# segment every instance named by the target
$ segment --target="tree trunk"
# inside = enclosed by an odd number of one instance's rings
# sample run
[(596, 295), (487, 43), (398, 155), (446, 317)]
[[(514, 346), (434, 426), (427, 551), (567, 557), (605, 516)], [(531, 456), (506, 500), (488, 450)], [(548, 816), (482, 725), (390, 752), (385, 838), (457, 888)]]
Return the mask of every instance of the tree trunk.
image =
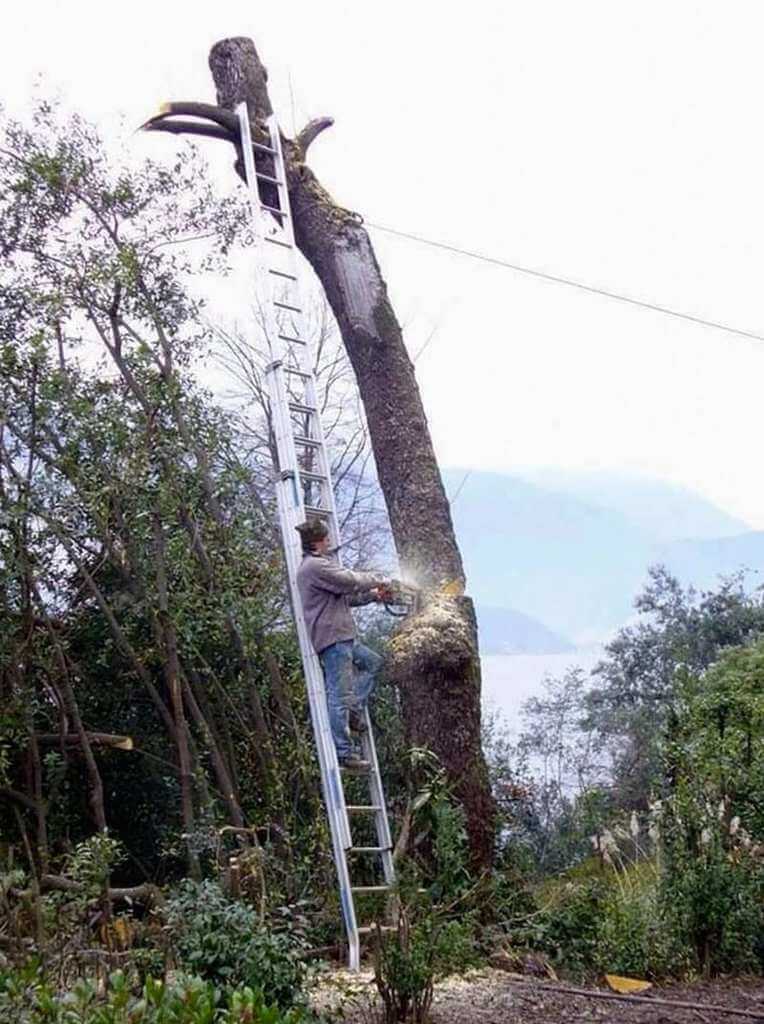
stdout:
[[(390, 670), (401, 686), (407, 736), (412, 744), (429, 747), (440, 759), (465, 810), (474, 864), (486, 867), (492, 860), (494, 809), (480, 741), (480, 668), (474, 611), (471, 598), (432, 596), (445, 582), (463, 592), (464, 571), (413, 368), (368, 236), (357, 217), (336, 205), (305, 164), (305, 151), (317, 133), (332, 122), (326, 120), (309, 124), (295, 140), (285, 140), (286, 169), (297, 244), (315, 270), (337, 320), (358, 383), (378, 472), (403, 573), (430, 594), (422, 615), (408, 622)], [(232, 110), (246, 100), (254, 133), (259, 136), (258, 123), (271, 113), (266, 72), (250, 39), (238, 38), (220, 41), (211, 50), (210, 63), (220, 106)]]
[(166, 684), (170, 698), (175, 728), (175, 735), (181, 790), (181, 814), (186, 837), (186, 844), (190, 875), (197, 880), (201, 880), (201, 870), (192, 835), (195, 828), (193, 796), (193, 777), (188, 742), (187, 725), (184, 712), (176, 634), (170, 614), (165, 563), (165, 548), (163, 527), (156, 509), (153, 520), (154, 547), (157, 595), (157, 616), (161, 629), (164, 644), (163, 663)]

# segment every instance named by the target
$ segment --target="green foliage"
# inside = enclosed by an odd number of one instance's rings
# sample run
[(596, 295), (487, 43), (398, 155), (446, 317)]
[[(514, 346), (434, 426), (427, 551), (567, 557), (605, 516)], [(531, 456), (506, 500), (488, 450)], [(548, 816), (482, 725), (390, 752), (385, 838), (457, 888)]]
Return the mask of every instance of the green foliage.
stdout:
[(463, 809), (450, 799), (437, 763), (427, 751), (418, 750), (411, 753), (426, 782), (410, 804), (422, 846), (427, 838), (427, 851), (409, 858), (398, 866), (397, 899), (398, 903), (397, 928), (394, 932), (377, 931), (374, 938), (375, 983), (382, 999), (386, 1022), (425, 1021), (432, 998), (434, 984), (438, 977), (462, 972), (479, 961), (477, 935), (479, 916), (479, 895), (486, 886), (475, 885), (468, 868), (468, 851)]
[(268, 1003), (259, 991), (245, 987), (223, 993), (210, 982), (194, 976), (180, 977), (170, 985), (149, 976), (139, 993), (134, 993), (125, 974), (117, 971), (109, 977), (106, 993), (99, 994), (95, 984), (83, 979), (62, 997), (46, 979), (38, 965), (31, 963), (22, 968), (12, 971), (0, 969), (0, 1018), (22, 1024), (214, 1024), (298, 1024), (307, 1018), (299, 1009), (284, 1011)]
[(544, 908), (543, 912), (533, 919), (532, 928), (524, 932), (518, 928), (517, 937), (531, 945), (547, 952), (560, 964), (578, 973), (590, 969), (598, 960), (599, 936), (603, 909), (607, 894), (607, 882), (600, 878), (561, 882), (555, 896)]
[(302, 1002), (306, 970), (301, 954), (303, 948), (299, 937), (285, 924), (279, 932), (263, 923), (252, 906), (228, 898), (214, 881), (200, 883), (184, 880), (167, 902), (167, 916), (170, 938), (180, 966), (222, 987), (231, 988), (245, 986), (262, 991), (266, 999), (285, 1009)]
[(72, 879), (83, 884), (87, 895), (98, 895), (108, 882), (110, 874), (114, 867), (122, 861), (125, 855), (123, 844), (106, 833), (96, 833), (76, 846), (75, 851), (67, 858), (67, 869)]
[(637, 863), (604, 865), (593, 861), (544, 886), (540, 894), (543, 905), (515, 934), (519, 942), (547, 952), (558, 966), (578, 977), (611, 973), (659, 979), (686, 973), (691, 964), (682, 935), (666, 908), (661, 887), (661, 877), (653, 859)]
[(727, 649), (705, 673), (678, 672), (663, 755), (664, 799), (652, 803), (647, 838), (642, 836), (637, 815), (632, 814), (630, 826), (603, 830), (593, 838), (602, 863), (599, 876), (570, 879), (560, 886), (535, 922), (534, 939), (570, 968), (654, 976), (700, 971), (711, 974), (759, 969), (764, 928), (764, 867), (761, 855), (764, 822), (761, 809), (764, 787), (764, 639), (746, 646)]
[[(303, 739), (308, 719), (292, 631), (287, 630), (282, 568), (267, 495), (260, 493), (239, 424), (199, 385), (198, 365), (208, 354), (208, 330), (201, 321), (202, 302), (186, 287), (198, 272), (226, 271), (227, 251), (240, 225), (241, 206), (234, 198), (217, 195), (196, 152), (185, 145), (172, 163), (114, 164), (92, 127), (43, 103), (27, 124), (0, 118), (0, 228), (4, 256), (0, 270), (0, 471), (4, 476), (0, 496), (0, 781), (34, 799), (27, 762), (31, 733), (74, 732), (73, 701), (87, 730), (131, 736), (132, 752), (97, 748), (95, 770), (65, 745), (40, 749), (41, 796), (47, 807), (48, 871), (66, 870), (66, 853), (93, 830), (93, 797), (103, 794), (103, 816), (127, 853), (114, 870), (125, 885), (214, 868), (218, 828), (247, 820), (276, 821), (297, 862), (312, 866), (280, 894), (292, 902), (327, 864), (326, 843), (303, 825), (317, 814), (316, 763)], [(189, 724), (190, 776), (178, 773), (180, 734), (171, 725), (172, 649), (176, 649)], [(273, 694), (267, 653), (283, 668), (283, 693)], [(0, 808), (0, 828), (14, 835), (21, 827), (6, 805)], [(33, 807), (18, 803), (29, 836), (37, 834)], [(157, 535), (164, 545), (163, 582), (158, 572)], [(200, 710), (194, 718), (189, 690)]]
[(425, 1022), (431, 1004), (435, 979), (453, 973), (462, 972), (476, 962), (473, 924), (469, 921), (446, 920), (436, 912), (420, 915), (415, 924), (411, 923), (409, 911), (401, 910), (398, 917), (397, 930), (391, 934), (377, 932), (375, 936), (374, 959), (374, 979), (383, 1002), (386, 1024), (402, 1021)]
[(662, 805), (662, 830), (665, 864), (662, 898), (692, 949), (696, 965), (707, 973), (751, 969), (758, 966), (763, 929), (764, 866), (759, 858), (764, 832), (762, 796), (764, 792), (764, 639), (747, 646), (728, 650), (704, 675), (682, 674), (667, 750), (666, 767), (672, 790)]
[(662, 742), (677, 693), (678, 673), (688, 672), (697, 676), (714, 664), (725, 650), (749, 643), (764, 631), (764, 603), (761, 590), (751, 593), (743, 572), (721, 582), (717, 590), (699, 593), (683, 587), (663, 566), (651, 567), (649, 581), (634, 603), (640, 617), (638, 622), (622, 629), (606, 647), (606, 657), (594, 672), (595, 685), (585, 698), (585, 730), (594, 734), (601, 745), (610, 750), (614, 759), (612, 791), (617, 806), (624, 810), (646, 805), (651, 793), (662, 785)]

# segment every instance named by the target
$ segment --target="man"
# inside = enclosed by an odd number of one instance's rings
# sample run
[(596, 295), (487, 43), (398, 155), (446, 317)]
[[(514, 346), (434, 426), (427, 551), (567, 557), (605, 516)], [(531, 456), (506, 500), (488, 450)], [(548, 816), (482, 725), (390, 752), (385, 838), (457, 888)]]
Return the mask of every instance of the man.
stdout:
[(312, 519), (296, 527), (301, 537), (304, 558), (297, 572), (297, 583), (308, 633), (323, 668), (330, 725), (339, 763), (348, 768), (364, 768), (365, 763), (353, 748), (350, 731), (363, 732), (366, 728), (364, 712), (382, 660), (375, 652), (357, 642), (350, 607), (383, 600), (386, 591), (384, 579), (373, 574), (357, 572), (342, 568), (329, 553), (330, 541), (328, 529), (321, 520)]

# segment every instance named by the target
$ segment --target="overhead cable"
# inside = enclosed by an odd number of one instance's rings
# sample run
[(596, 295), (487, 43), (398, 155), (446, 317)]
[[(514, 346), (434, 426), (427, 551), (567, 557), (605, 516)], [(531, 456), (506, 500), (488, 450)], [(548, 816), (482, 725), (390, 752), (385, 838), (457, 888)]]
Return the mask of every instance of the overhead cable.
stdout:
[(663, 305), (636, 298), (604, 288), (534, 268), (521, 265), (499, 258), (379, 224), (364, 219), (363, 223), (370, 228), (432, 247), (557, 284), (564, 285), (635, 306), (760, 342), (764, 342), (764, 335), (690, 313), (679, 311)]

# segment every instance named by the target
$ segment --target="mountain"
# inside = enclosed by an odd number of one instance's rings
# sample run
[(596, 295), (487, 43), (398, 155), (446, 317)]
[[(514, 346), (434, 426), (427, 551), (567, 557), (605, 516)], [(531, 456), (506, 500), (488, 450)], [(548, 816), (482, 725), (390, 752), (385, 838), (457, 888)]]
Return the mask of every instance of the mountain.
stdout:
[(571, 641), (549, 629), (536, 619), (512, 609), (481, 606), (476, 606), (476, 612), (478, 621), (480, 649), (482, 655), (521, 654), (561, 654), (575, 651), (575, 647)]
[(746, 581), (748, 589), (764, 583), (764, 531), (751, 531), (737, 536), (716, 538), (705, 540), (685, 540), (662, 546), (657, 553), (657, 560), (662, 562), (686, 585), (691, 584), (697, 588), (710, 588), (717, 585), (719, 575), (730, 576), (743, 569), (750, 570), (750, 577)]
[(621, 513), (659, 543), (691, 539), (712, 539), (737, 536), (747, 531), (747, 525), (688, 489), (666, 481), (602, 472), (572, 472), (555, 469), (537, 469), (522, 474), (524, 478), (543, 487), (570, 495), (589, 503)]
[[(452, 515), (464, 559), (470, 592), (479, 605), (516, 609), (544, 623), (550, 629), (581, 642), (602, 637), (630, 617), (632, 600), (643, 579), (653, 545), (652, 538), (620, 512), (590, 504), (568, 494), (546, 489), (517, 477), (485, 472), (472, 472), (452, 506)], [(444, 474), (447, 490), (453, 495), (465, 473), (451, 470)]]
[[(452, 515), (464, 559), (469, 589), (479, 607), (520, 611), (554, 633), (579, 644), (600, 641), (633, 616), (633, 600), (645, 582), (648, 566), (663, 561), (683, 582), (706, 587), (714, 584), (719, 572), (732, 572), (741, 565), (764, 566), (764, 533), (744, 532), (746, 526), (691, 492), (659, 481), (637, 481), (604, 474), (579, 480), (568, 474), (559, 489), (552, 486), (552, 474), (546, 472), (547, 485), (515, 475), (473, 471), (466, 480), (464, 470), (449, 470), (443, 473), (447, 491), (456, 497), (452, 504)], [(692, 531), (691, 538), (677, 537), (678, 531)]]

